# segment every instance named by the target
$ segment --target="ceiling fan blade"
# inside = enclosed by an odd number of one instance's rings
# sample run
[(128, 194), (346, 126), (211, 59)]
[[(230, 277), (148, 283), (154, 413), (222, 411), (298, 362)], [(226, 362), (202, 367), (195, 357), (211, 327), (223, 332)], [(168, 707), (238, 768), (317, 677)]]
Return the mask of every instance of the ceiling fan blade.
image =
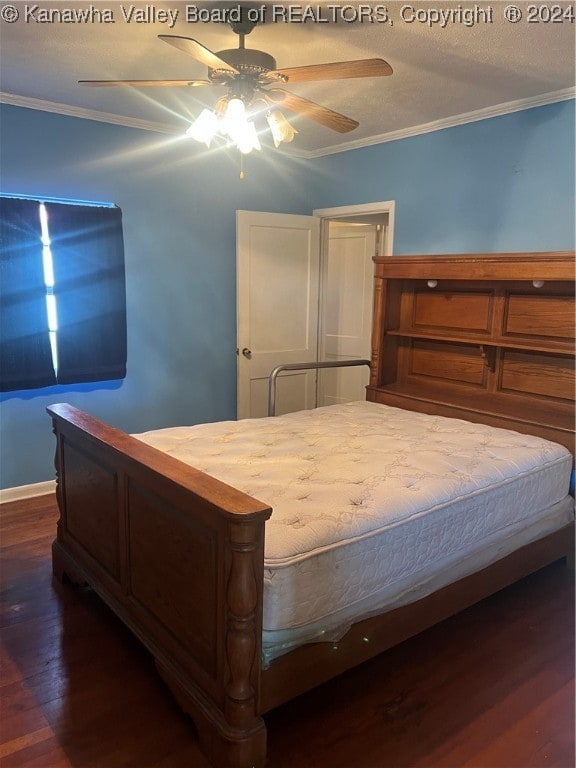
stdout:
[(194, 87), (203, 86), (211, 86), (215, 84), (208, 80), (82, 80), (78, 83), (85, 86), (99, 87), (118, 86), (134, 86), (138, 87), (159, 86), (190, 86)]
[(167, 35), (159, 35), (158, 38), (164, 41), (193, 57), (212, 69), (223, 70), (227, 70), (238, 75), (238, 70), (228, 64), (207, 48), (195, 40), (187, 37)]
[(324, 126), (340, 133), (345, 133), (354, 129), (359, 126), (358, 122), (341, 114), (322, 106), (302, 97), (280, 89), (275, 89), (272, 91), (266, 91), (267, 95), (272, 97), (274, 102), (278, 102), (287, 109), (300, 114)]
[(393, 72), (392, 67), (383, 59), (376, 58), (305, 66), (276, 70), (269, 74), (274, 75), (280, 74), (287, 77), (289, 83), (312, 81), (384, 76), (390, 76)]

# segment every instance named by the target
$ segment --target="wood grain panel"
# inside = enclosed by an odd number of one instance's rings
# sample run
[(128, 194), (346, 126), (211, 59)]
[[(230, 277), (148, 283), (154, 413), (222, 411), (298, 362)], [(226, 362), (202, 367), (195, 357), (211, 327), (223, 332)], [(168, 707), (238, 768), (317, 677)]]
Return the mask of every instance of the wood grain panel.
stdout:
[(64, 512), (65, 531), (96, 560), (109, 575), (116, 580), (120, 579), (119, 513), (118, 475), (109, 467), (98, 462), (94, 455), (90, 455), (75, 447), (68, 439), (63, 444), (64, 461), (66, 470), (61, 480), (65, 488), (66, 504)]
[(530, 352), (521, 352), (509, 350), (503, 352), (501, 382), (500, 387), (502, 391), (533, 394), (554, 399), (572, 401), (574, 397), (575, 385), (574, 359), (568, 356), (555, 356)]
[(434, 289), (429, 289), (425, 292), (414, 292), (413, 326), (420, 329), (429, 328), (472, 331), (489, 333), (492, 315), (492, 293), (444, 292), (438, 292)]
[[(558, 442), (574, 451), (574, 282), (575, 254), (571, 252), (527, 253), (376, 257), (376, 281), (382, 282), (378, 321), (385, 324), (375, 332), (376, 347), (373, 358), (379, 363), (373, 374), (367, 397), (373, 401), (503, 426)], [(387, 295), (396, 295), (401, 312), (388, 313)], [(429, 280), (437, 281), (435, 287), (429, 287)]]
[(508, 301), (508, 311), (505, 325), (504, 334), (518, 334), (565, 339), (574, 339), (574, 298), (565, 296), (510, 295)]
[(480, 348), (473, 345), (437, 342), (425, 340), (413, 340), (410, 351), (409, 378), (423, 377), (447, 380), (468, 385), (484, 386), (485, 382), (486, 370)]
[(129, 489), (128, 516), (128, 533), (130, 565), (130, 589), (134, 598), (177, 643), (184, 646), (213, 677), (216, 673), (216, 616), (218, 604), (217, 593), (216, 541), (213, 532), (201, 526), (194, 518), (176, 510), (158, 497), (138, 487), (132, 482)]

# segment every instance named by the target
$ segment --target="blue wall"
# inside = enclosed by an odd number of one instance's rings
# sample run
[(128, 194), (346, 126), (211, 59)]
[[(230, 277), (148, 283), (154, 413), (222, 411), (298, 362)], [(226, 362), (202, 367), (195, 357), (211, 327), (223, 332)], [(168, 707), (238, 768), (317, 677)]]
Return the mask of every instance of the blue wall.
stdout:
[(237, 161), (216, 155), (206, 157), (194, 142), (169, 139), (154, 133), (3, 105), (0, 111), (2, 192), (86, 200), (115, 202), (123, 211), (127, 281), (128, 341), (128, 375), (122, 383), (108, 386), (67, 387), (3, 394), (0, 409), (0, 487), (11, 487), (53, 478), (54, 441), (45, 407), (50, 403), (67, 401), (128, 431), (139, 431), (160, 426), (235, 418), (236, 406), (235, 211), (240, 208), (301, 213), (311, 209), (299, 163), (283, 167), (277, 155), (273, 167), (265, 156), (246, 159), (246, 178), (240, 182)]
[(162, 426), (234, 418), (236, 394), (235, 211), (239, 209), (310, 213), (311, 209), (396, 199), (395, 253), (572, 249), (575, 245), (574, 202), (574, 102), (564, 102), (433, 133), (306, 161), (290, 160), (273, 151), (247, 158), (247, 179), (239, 181), (237, 163), (220, 154), (205, 154), (195, 146), (143, 131), (9, 106), (0, 107), (2, 192), (112, 202), (123, 209), (126, 255), (128, 307), (128, 376), (121, 384), (64, 388), (4, 394), (1, 405), (0, 486), (9, 487), (51, 479), (54, 444), (44, 406), (57, 401), (69, 402), (131, 432)]
[(575, 167), (575, 101), (567, 101), (392, 142), (321, 158), (315, 161), (315, 197), (326, 207), (392, 199), (396, 201), (395, 253), (499, 252), (529, 250), (559, 250), (575, 248), (574, 184)]

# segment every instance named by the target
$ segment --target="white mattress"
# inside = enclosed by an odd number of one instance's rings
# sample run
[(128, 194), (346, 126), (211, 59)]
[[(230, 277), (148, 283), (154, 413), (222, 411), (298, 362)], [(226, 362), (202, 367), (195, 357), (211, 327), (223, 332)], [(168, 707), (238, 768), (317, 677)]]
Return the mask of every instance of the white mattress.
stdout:
[(141, 440), (271, 505), (274, 511), (266, 526), (264, 604), (264, 654), (267, 661), (299, 643), (319, 639), (337, 640), (352, 623), (386, 608), (409, 603), (568, 523), (573, 517), (573, 500), (568, 495), (572, 458), (564, 447), (539, 438), (459, 420), (421, 414), (368, 402), (356, 402), (276, 417), (173, 428), (136, 435)]

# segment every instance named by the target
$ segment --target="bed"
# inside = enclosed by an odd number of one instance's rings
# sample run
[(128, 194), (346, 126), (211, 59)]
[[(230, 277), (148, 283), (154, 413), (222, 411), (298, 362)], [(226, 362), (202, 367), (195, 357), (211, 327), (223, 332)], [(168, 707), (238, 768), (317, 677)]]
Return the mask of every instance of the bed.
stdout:
[(92, 587), (149, 649), (164, 680), (195, 724), (202, 749), (216, 768), (264, 766), (266, 758), (266, 712), (558, 559), (574, 559), (573, 498), (568, 494), (574, 449), (574, 256), (571, 252), (376, 257), (372, 363), (366, 401), (265, 419), (168, 429), (132, 437), (65, 403), (48, 407), (56, 437), (57, 498), (61, 514), (52, 553), (55, 578)]

